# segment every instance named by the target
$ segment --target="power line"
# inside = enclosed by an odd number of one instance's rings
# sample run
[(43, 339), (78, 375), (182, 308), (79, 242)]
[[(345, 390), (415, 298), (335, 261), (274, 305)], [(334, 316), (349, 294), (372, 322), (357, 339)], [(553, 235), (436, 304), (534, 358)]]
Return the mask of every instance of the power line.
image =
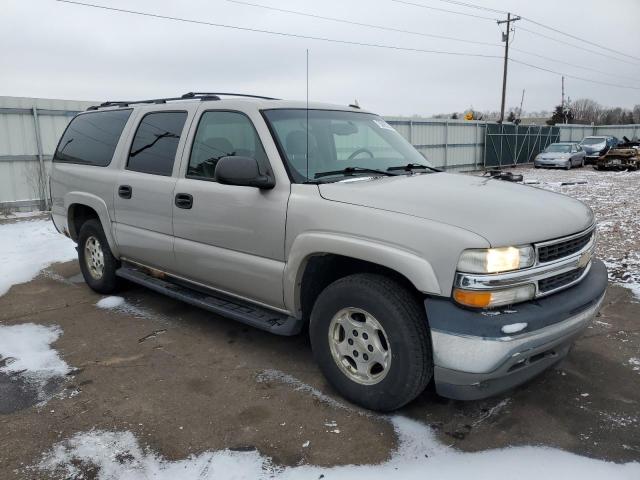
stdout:
[[(538, 26), (583, 42), (614, 53), (640, 61), (640, 58), (629, 55), (574, 35), (563, 32), (563, 31), (536, 21), (524, 16), (519, 16), (524, 20)], [(631, 62), (600, 52), (583, 47), (521, 27), (519, 29), (542, 37), (592, 53), (637, 66), (637, 62)], [(422, 8), (435, 10), (482, 19), (490, 20), (494, 20), (493, 18), (465, 13), (463, 12), (448, 10), (403, 0), (390, 0), (396, 3), (415, 6)], [(441, 2), (494, 13), (507, 14), (508, 12), (457, 0), (436, 0)]]
[(563, 31), (546, 25), (542, 23), (538, 22), (526, 17), (521, 17), (525, 20), (536, 25), (563, 35), (585, 43), (617, 54), (623, 56), (636, 60), (640, 61), (639, 57), (632, 56), (619, 51), (599, 44), (583, 38), (564, 32)]
[(297, 34), (245, 27), (227, 24), (223, 24), (205, 21), (144, 12), (70, 0), (53, 0), (57, 2), (105, 10), (115, 12), (180, 22), (210, 26), (235, 30), (267, 34), (271, 35), (304, 39), (351, 45), (412, 52), (427, 53), (459, 56), (489, 58), (502, 58), (500, 56), (475, 53), (447, 51), (415, 48), (392, 45), (354, 41), (347, 40)]
[(568, 42), (534, 31), (521, 26), (520, 25), (519, 29), (526, 32), (544, 38), (578, 49), (594, 54), (628, 64), (635, 66), (639, 65), (635, 62), (633, 62), (600, 52)]
[(488, 7), (460, 1), (456, 0), (438, 0), (438, 1), (455, 5), (462, 6), (495, 13), (501, 14), (503, 15), (509, 13), (506, 11), (495, 9)]
[[(427, 33), (374, 24), (352, 21), (341, 18), (324, 16), (300, 11), (280, 8), (238, 0), (225, 0), (231, 3), (260, 8), (273, 11), (330, 21), (352, 25), (388, 31), (408, 34), (426, 37), (437, 38), (480, 45), (496, 47), (501, 47), (501, 45), (489, 42), (484, 42)], [(637, 80), (636, 78), (628, 77), (580, 65), (567, 62), (559, 59), (512, 47), (510, 47), (513, 51), (558, 63), (584, 70), (618, 78), (622, 78), (633, 81)], [(472, 5), (464, 2), (459, 2), (455, 0), (437, 0), (439, 1), (472, 7)], [(494, 12), (500, 12), (502, 11), (473, 5), (473, 7)]]
[(640, 87), (625, 85), (618, 84), (595, 80), (573, 75), (568, 74), (543, 67), (542, 67), (525, 62), (516, 59), (510, 58), (509, 61), (515, 63), (529, 67), (534, 69), (551, 73), (569, 78), (588, 82), (596, 84), (615, 87), (636, 90), (640, 90)]
[(602, 70), (592, 68), (577, 64), (571, 63), (555, 58), (543, 55), (538, 54), (530, 51), (524, 50), (517, 48), (511, 47), (511, 50), (527, 55), (533, 56), (539, 58), (553, 62), (559, 63), (576, 68), (601, 74), (617, 78), (620, 78), (633, 81), (638, 81), (638, 77), (629, 77), (616, 74)]
[[(288, 37), (359, 46), (385, 49), (420, 53), (441, 54), (459, 56), (476, 57), (494, 59), (502, 59), (502, 56), (470, 53), (422, 49), (392, 45), (370, 43), (296, 34), (222, 24), (204, 21), (138, 11), (119, 8), (70, 0), (53, 0), (59, 3), (63, 3), (115, 12), (147, 17), (208, 26), (260, 33), (284, 37)], [(510, 59), (510, 61), (536, 69), (559, 75), (564, 75), (571, 78), (598, 84), (622, 88), (640, 90), (640, 88), (612, 83), (598, 81), (567, 74), (538, 66), (514, 59)]]
[(252, 3), (239, 0), (225, 0), (231, 3), (265, 9), (285, 13), (324, 20), (353, 25), (377, 29), (426, 37), (436, 38), (473, 44), (498, 47), (502, 45), (494, 43), (470, 40), (454, 37), (426, 33), (374, 24), (352, 21), (340, 18), (323, 16), (295, 10), (284, 9), (261, 4)]
[(478, 15), (457, 11), (440, 8), (412, 2), (403, 0), (390, 0), (393, 2), (413, 6), (421, 8), (450, 13), (456, 14), (464, 16), (470, 17), (487, 20), (494, 21), (496, 20), (496, 18)]

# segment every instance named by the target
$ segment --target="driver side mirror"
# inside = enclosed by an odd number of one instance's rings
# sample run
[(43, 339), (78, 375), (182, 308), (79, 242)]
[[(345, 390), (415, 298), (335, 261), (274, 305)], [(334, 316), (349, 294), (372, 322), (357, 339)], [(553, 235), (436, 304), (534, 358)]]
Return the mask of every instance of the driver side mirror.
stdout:
[(272, 189), (275, 185), (275, 180), (269, 175), (264, 175), (260, 173), (258, 163), (256, 159), (250, 157), (236, 156), (227, 156), (219, 159), (216, 165), (214, 173), (214, 178), (218, 183), (231, 185), (244, 186), (248, 186), (263, 189)]

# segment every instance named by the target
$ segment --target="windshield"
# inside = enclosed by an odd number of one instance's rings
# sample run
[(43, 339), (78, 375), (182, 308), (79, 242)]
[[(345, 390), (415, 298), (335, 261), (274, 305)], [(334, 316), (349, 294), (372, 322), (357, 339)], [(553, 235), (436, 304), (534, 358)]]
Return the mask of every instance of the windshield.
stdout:
[(545, 150), (546, 153), (570, 153), (571, 151), (571, 145), (565, 144), (550, 144)]
[[(377, 175), (377, 172), (357, 172), (358, 169), (378, 170), (386, 172), (388, 168), (409, 165), (409, 164), (431, 166), (429, 162), (407, 141), (380, 117), (372, 114), (342, 111), (294, 109), (276, 109), (264, 111), (264, 115), (270, 124), (287, 162), (295, 182), (302, 182), (322, 177), (324, 173), (341, 171), (347, 168), (355, 168), (349, 174)], [(345, 174), (334, 173), (334, 177), (342, 178)], [(308, 138), (306, 132), (308, 114), (309, 133)]]
[(593, 145), (605, 143), (606, 139), (603, 137), (588, 137), (583, 139), (583, 141), (579, 144), (584, 145)]

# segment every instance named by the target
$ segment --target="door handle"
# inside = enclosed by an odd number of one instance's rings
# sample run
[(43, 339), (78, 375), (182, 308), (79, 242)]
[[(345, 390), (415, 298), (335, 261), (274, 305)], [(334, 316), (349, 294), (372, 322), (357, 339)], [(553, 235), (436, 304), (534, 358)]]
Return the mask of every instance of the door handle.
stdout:
[(118, 194), (121, 198), (130, 199), (132, 196), (132, 187), (128, 185), (120, 185), (118, 189)]
[(177, 193), (175, 196), (175, 203), (176, 207), (184, 209), (191, 209), (193, 205), (193, 199), (192, 195), (185, 193)]

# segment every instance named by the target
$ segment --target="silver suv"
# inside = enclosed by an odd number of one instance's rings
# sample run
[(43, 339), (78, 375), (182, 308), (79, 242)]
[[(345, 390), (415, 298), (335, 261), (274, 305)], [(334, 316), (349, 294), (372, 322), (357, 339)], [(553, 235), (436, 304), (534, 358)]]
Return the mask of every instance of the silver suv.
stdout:
[(80, 266), (88, 286), (101, 294), (115, 291), (121, 278), (258, 328), (282, 335), (296, 335), (307, 325), (315, 358), (331, 384), (348, 399), (373, 410), (393, 411), (415, 398), (433, 379), (436, 391), (446, 397), (469, 400), (487, 397), (524, 382), (560, 360), (599, 309), (608, 282), (604, 264), (592, 257), (596, 238), (593, 212), (579, 201), (554, 193), (485, 177), (441, 173), (380, 117), (355, 107), (303, 103), (239, 95), (190, 93), (177, 98), (132, 102), (108, 102), (76, 116), (65, 131), (55, 153), (51, 183), (54, 222), (58, 230), (77, 242)]

